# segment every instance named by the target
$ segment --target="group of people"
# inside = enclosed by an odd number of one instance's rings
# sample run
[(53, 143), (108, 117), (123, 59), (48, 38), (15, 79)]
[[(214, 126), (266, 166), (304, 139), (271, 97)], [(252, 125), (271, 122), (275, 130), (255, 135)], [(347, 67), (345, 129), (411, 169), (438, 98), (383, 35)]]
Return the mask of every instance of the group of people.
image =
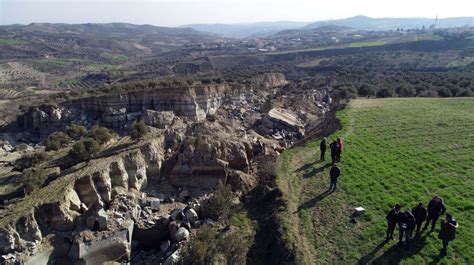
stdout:
[[(403, 246), (403, 239), (405, 236), (405, 247), (409, 248), (410, 241), (413, 236), (413, 232), (416, 231), (415, 236), (417, 239), (420, 235), (421, 227), (424, 221), (425, 223), (423, 230), (426, 230), (431, 222), (431, 228), (430, 232), (434, 231), (437, 220), (445, 213), (446, 209), (443, 200), (436, 195), (428, 204), (427, 210), (421, 201), (418, 205), (411, 209), (411, 211), (407, 210), (403, 212), (401, 210), (402, 207), (398, 204), (390, 210), (386, 217), (388, 222), (386, 236), (386, 240), (393, 240), (393, 234), (397, 223), (399, 227), (399, 244)], [(446, 221), (441, 221), (441, 229), (439, 233), (438, 238), (442, 240), (443, 246), (441, 253), (446, 256), (449, 242), (455, 239), (458, 224), (452, 215), (446, 213)]]
[[(423, 232), (431, 224), (431, 228), (430, 232), (434, 231), (437, 222), (440, 216), (444, 214), (446, 210), (443, 200), (436, 195), (428, 204), (427, 210), (421, 201), (414, 207), (411, 210), (401, 211), (402, 207), (398, 204), (390, 210), (386, 217), (388, 224), (386, 235), (386, 240), (393, 240), (393, 236), (397, 223), (399, 227), (399, 244), (402, 245), (405, 243), (405, 246), (408, 250), (410, 242), (415, 231), (415, 238), (419, 238), (421, 228), (424, 222)], [(342, 139), (338, 138), (329, 145), (331, 153), (332, 165), (329, 173), (330, 179), (330, 185), (329, 190), (336, 191), (337, 187), (337, 181), (341, 173), (336, 163), (340, 161), (343, 148)], [(441, 251), (441, 255), (447, 255), (448, 246), (449, 242), (455, 239), (458, 223), (451, 214), (446, 214), (446, 220), (441, 222), (441, 228), (438, 237), (443, 243), (443, 247)], [(320, 143), (320, 160), (325, 162), (326, 144), (326, 138), (323, 138)], [(403, 241), (404, 236), (406, 242)]]
[[(337, 140), (335, 140), (331, 143), (329, 145), (330, 150), (331, 154), (332, 163), (340, 162), (341, 155), (343, 148), (343, 144), (341, 139), (337, 137)], [(325, 161), (325, 155), (327, 148), (326, 138), (323, 138), (320, 143), (320, 159), (321, 161)]]
[[(338, 168), (336, 163), (341, 161), (340, 160), (343, 147), (343, 145), (342, 140), (338, 137), (337, 140), (335, 140), (330, 144), (329, 145), (331, 153), (332, 165), (329, 175), (330, 175), (330, 185), (329, 190), (332, 190), (333, 192), (337, 190), (337, 182), (338, 178), (340, 175), (340, 169)], [(327, 147), (326, 140), (326, 138), (323, 138), (320, 143), (320, 159), (321, 161), (325, 161), (325, 155)]]

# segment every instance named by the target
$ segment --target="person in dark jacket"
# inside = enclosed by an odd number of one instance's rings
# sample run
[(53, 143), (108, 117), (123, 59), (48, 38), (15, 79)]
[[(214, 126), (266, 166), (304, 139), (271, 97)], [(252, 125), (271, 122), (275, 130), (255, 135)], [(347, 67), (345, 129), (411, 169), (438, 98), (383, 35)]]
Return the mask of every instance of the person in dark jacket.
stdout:
[(320, 143), (320, 159), (321, 161), (325, 161), (325, 155), (327, 146), (326, 145), (326, 138), (323, 138)]
[(458, 223), (451, 214), (446, 214), (446, 222), (442, 221), (441, 224), (441, 229), (438, 238), (442, 240), (443, 244), (443, 249), (441, 250), (441, 254), (443, 255), (447, 255), (448, 247), (449, 242), (455, 239), (456, 235), (456, 230), (458, 226)]
[(436, 223), (438, 219), (446, 210), (443, 200), (440, 197), (436, 196), (429, 202), (428, 207), (428, 212), (427, 219), (425, 225), (423, 229), (426, 230), (430, 222), (432, 223), (431, 232), (434, 231)]
[(329, 175), (330, 175), (330, 186), (329, 190), (336, 191), (337, 187), (337, 182), (338, 178), (340, 175), (340, 170), (337, 166), (336, 163), (334, 163), (331, 168)]
[(337, 149), (336, 154), (336, 158), (337, 162), (340, 162), (342, 152), (343, 148), (343, 144), (341, 139), (339, 138), (337, 138), (336, 143)]
[(338, 142), (334, 141), (328, 146), (330, 147), (331, 155), (332, 162), (333, 164), (337, 162), (337, 156), (338, 150), (337, 143)]
[(398, 221), (399, 229), (399, 244), (402, 245), (403, 243), (403, 237), (405, 234), (405, 245), (408, 250), (409, 246), (411, 238), (411, 233), (414, 228), (416, 224), (416, 222), (415, 218), (411, 212), (409, 211), (405, 211), (399, 215)]
[[(416, 220), (416, 229), (415, 237), (419, 236), (419, 234), (423, 221), (425, 221), (427, 217), (427, 211), (424, 206), (422, 202), (419, 202), (419, 204), (413, 208), (412, 209), (412, 213), (414, 216)], [(413, 232), (415, 229), (413, 229), (412, 232), (411, 236), (413, 237)]]
[(396, 225), (398, 221), (399, 216), (401, 207), (398, 203), (397, 205), (396, 205), (392, 208), (386, 216), (387, 222), (386, 240), (393, 240), (393, 235)]

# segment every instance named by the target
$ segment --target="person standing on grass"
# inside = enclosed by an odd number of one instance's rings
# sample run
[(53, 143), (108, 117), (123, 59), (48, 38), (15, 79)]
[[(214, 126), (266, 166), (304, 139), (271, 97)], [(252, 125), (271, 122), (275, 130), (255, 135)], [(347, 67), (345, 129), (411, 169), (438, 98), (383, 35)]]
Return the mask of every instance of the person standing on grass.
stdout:
[(396, 204), (389, 212), (386, 216), (387, 222), (386, 240), (393, 240), (393, 235), (396, 225), (398, 222), (398, 220), (400, 213), (401, 206), (398, 204)]
[(321, 161), (325, 161), (325, 154), (327, 146), (326, 145), (326, 138), (323, 138), (320, 143), (320, 159)]
[(329, 190), (336, 191), (337, 187), (337, 184), (338, 178), (340, 175), (340, 170), (337, 166), (335, 162), (332, 166), (329, 175), (330, 173), (330, 186)]
[(343, 148), (343, 144), (341, 139), (339, 138), (338, 137), (336, 141), (337, 151), (337, 162), (340, 162), (341, 155)]
[(440, 197), (436, 196), (429, 202), (428, 207), (428, 214), (427, 219), (425, 225), (423, 229), (426, 230), (430, 222), (432, 223), (431, 232), (434, 231), (436, 223), (439, 217), (445, 213), (446, 209), (443, 201)]
[(331, 155), (332, 162), (333, 164), (337, 162), (337, 154), (338, 150), (337, 143), (338, 142), (334, 141), (328, 146), (330, 147)]
[(442, 221), (441, 224), (441, 229), (439, 233), (438, 238), (442, 240), (443, 244), (443, 247), (441, 251), (441, 254), (445, 256), (447, 255), (448, 247), (449, 242), (455, 239), (456, 234), (456, 230), (458, 226), (458, 223), (451, 214), (446, 214), (446, 222)]
[(405, 246), (408, 250), (410, 242), (412, 230), (414, 229), (416, 222), (415, 218), (411, 212), (410, 211), (406, 211), (402, 213), (401, 213), (398, 219), (400, 221), (398, 222), (399, 228), (399, 244), (403, 246), (403, 237), (405, 234)]
[[(424, 206), (422, 202), (418, 202), (420, 203), (412, 209), (412, 213), (414, 216), (416, 220), (416, 230), (415, 237), (419, 236), (419, 234), (423, 221), (425, 221), (427, 217), (427, 211)], [(411, 236), (413, 237), (413, 233), (414, 229), (413, 228)]]

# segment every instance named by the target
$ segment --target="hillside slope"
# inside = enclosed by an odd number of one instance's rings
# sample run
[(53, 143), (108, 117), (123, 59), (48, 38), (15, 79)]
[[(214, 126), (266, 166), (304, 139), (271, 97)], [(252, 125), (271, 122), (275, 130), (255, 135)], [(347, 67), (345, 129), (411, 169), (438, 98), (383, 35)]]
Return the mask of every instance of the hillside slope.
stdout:
[[(283, 190), (288, 203), (286, 211), (279, 213), (287, 230), (289, 243), (297, 246), (297, 264), (428, 264), (440, 262), (450, 264), (473, 264), (474, 233), (472, 215), (474, 196), (473, 180), (474, 172), (474, 99), (395, 99), (373, 100), (359, 99), (353, 101), (338, 115), (344, 128), (327, 138), (332, 140), (339, 136), (346, 141), (340, 165), (342, 174), (339, 180), (339, 190), (334, 193), (327, 192), (329, 185), (329, 159), (324, 162), (319, 161), (319, 141), (284, 152), (280, 158), (280, 172), (277, 179), (278, 186)], [(433, 233), (424, 232), (420, 239), (412, 241), (412, 247), (407, 251), (397, 246), (396, 241), (384, 242), (386, 225), (385, 215), (394, 204), (399, 203), (408, 211), (420, 201), (426, 205), (435, 194), (444, 199), (448, 212), (454, 215), (460, 224), (456, 240), (451, 243), (449, 256), (445, 258), (438, 255), (442, 245), (438, 238), (439, 222)], [(354, 207), (363, 206), (367, 211), (354, 223), (350, 222)], [(394, 235), (398, 239), (398, 230)]]

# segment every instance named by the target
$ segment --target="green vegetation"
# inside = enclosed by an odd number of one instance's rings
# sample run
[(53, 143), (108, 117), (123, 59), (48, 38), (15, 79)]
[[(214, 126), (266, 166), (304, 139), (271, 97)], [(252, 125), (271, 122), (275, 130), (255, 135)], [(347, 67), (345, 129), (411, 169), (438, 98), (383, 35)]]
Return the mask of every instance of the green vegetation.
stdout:
[(47, 64), (61, 66), (69, 66), (75, 61), (68, 59), (42, 59), (37, 61), (37, 62), (43, 64)]
[(119, 68), (120, 67), (119, 65), (105, 64), (101, 64), (93, 63), (95, 64), (90, 64), (89, 67), (90, 68), (93, 70), (115, 70)]
[(66, 134), (62, 132), (55, 132), (51, 134), (50, 134), (46, 140), (45, 140), (44, 144), (46, 148), (46, 151), (57, 150), (58, 150), (65, 146), (71, 141), (70, 137)]
[(25, 170), (22, 175), (22, 179), (23, 189), (24, 189), (26, 194), (28, 194), (42, 186), (45, 180), (46, 172), (41, 168), (31, 168)]
[(72, 148), (69, 152), (69, 155), (74, 158), (80, 161), (91, 159), (96, 153), (100, 151), (100, 144), (95, 140), (91, 138), (84, 138), (86, 139), (82, 139), (74, 144)]
[[(474, 221), (471, 217), (474, 206), (474, 195), (472, 187), (474, 172), (474, 140), (472, 136), (474, 129), (474, 99), (397, 99), (352, 100), (338, 115), (342, 122), (342, 129), (329, 137), (330, 141), (340, 136), (345, 142), (340, 166), (342, 174), (339, 181), (339, 190), (334, 193), (325, 193), (329, 186), (329, 162), (319, 162), (319, 142), (315, 141), (303, 147), (296, 147), (281, 154), (277, 183), (288, 202), (285, 210), (279, 213), (285, 235), (283, 239), (298, 247), (296, 264), (312, 263), (329, 264), (400, 264), (427, 264), (431, 262), (443, 264), (473, 264), (474, 257)], [(439, 223), (434, 233), (423, 233), (420, 239), (413, 241), (410, 250), (397, 247), (395, 241), (384, 243), (386, 224), (385, 215), (394, 204), (399, 203), (409, 210), (419, 201), (426, 203), (435, 195), (439, 195), (445, 200), (447, 212), (453, 214), (460, 223), (456, 240), (451, 243), (449, 256), (441, 259), (438, 255), (442, 245), (438, 237)], [(354, 208), (359, 206), (366, 208), (365, 214), (358, 218), (356, 223), (351, 223), (350, 218)]]
[(225, 221), (229, 221), (230, 217), (232, 214), (232, 201), (234, 197), (230, 187), (231, 186), (227, 186), (221, 182), (219, 182), (214, 192), (214, 196), (208, 199), (203, 202), (203, 211), (208, 215), (215, 220), (219, 220), (220, 219)]
[(68, 85), (77, 85), (81, 83), (81, 81), (76, 79), (69, 79), (71, 80), (66, 80), (61, 82), (61, 84)]
[(121, 62), (124, 62), (128, 61), (128, 57), (124, 55), (115, 55), (114, 57), (113, 55), (113, 60)]
[(103, 144), (107, 142), (112, 139), (112, 135), (110, 130), (104, 127), (99, 126), (95, 126), (91, 128), (88, 133), (88, 137), (93, 139), (97, 141), (99, 144)]
[(474, 57), (464, 57), (464, 58), (456, 60), (455, 60), (451, 62), (446, 66), (450, 67), (464, 67), (472, 63), (474, 63)]
[(65, 131), (67, 135), (71, 138), (75, 140), (79, 139), (83, 137), (88, 133), (87, 129), (83, 126), (78, 125), (74, 124), (69, 125), (71, 126), (67, 126)]
[(27, 42), (19, 40), (14, 39), (10, 39), (0, 38), (0, 45), (13, 45), (22, 44), (26, 44)]
[(353, 42), (347, 47), (364, 47), (379, 46), (384, 45), (387, 43), (383, 41), (367, 41), (365, 42)]
[(143, 120), (142, 120), (138, 122), (134, 122), (131, 126), (128, 131), (128, 135), (129, 135), (131, 139), (137, 141), (141, 139), (149, 133), (149, 129), (146, 125)]
[[(219, 182), (214, 192), (214, 196), (203, 202), (203, 212), (215, 220), (218, 220), (218, 225), (211, 227), (204, 225), (197, 233), (189, 243), (184, 246), (182, 257), (183, 264), (245, 264), (247, 256), (254, 234), (255, 229), (252, 224), (245, 211), (239, 206), (233, 205), (232, 201), (234, 196), (229, 186), (224, 185), (222, 182)], [(218, 227), (222, 225), (232, 228), (219, 231)]]

